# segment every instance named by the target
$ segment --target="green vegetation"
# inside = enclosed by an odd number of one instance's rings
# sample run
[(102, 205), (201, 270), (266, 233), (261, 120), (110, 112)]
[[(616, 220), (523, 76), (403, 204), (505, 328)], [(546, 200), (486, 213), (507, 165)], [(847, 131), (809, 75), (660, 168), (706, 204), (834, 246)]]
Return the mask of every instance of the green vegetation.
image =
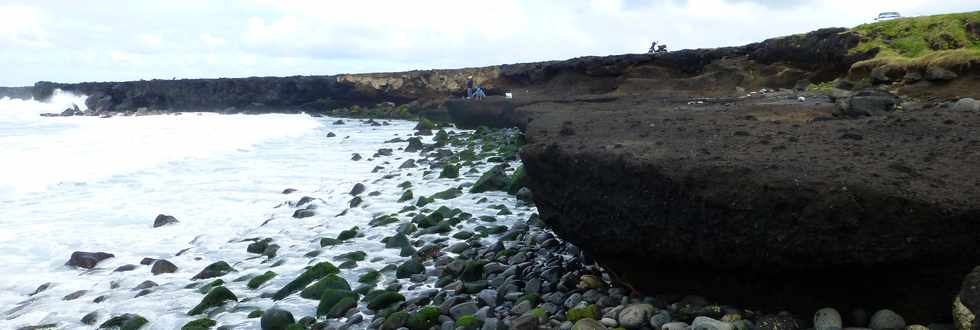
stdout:
[(971, 65), (980, 62), (980, 11), (973, 12), (906, 18), (861, 25), (850, 30), (861, 35), (862, 39), (861, 43), (852, 49), (851, 53), (863, 53), (877, 48), (878, 52), (874, 58), (855, 63), (851, 69), (851, 78), (863, 79), (875, 69), (881, 67), (887, 72), (903, 73), (913, 71), (923, 71), (929, 68), (936, 67), (956, 72), (962, 72)]

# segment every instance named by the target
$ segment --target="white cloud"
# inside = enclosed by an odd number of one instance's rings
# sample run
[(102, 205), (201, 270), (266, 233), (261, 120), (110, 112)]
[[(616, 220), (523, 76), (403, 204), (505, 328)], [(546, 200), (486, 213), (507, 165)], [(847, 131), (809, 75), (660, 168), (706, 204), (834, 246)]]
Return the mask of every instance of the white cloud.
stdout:
[(42, 26), (42, 15), (39, 9), (31, 7), (19, 5), (0, 5), (0, 46), (9, 47), (44, 48), (52, 47), (53, 45), (49, 38), (49, 33)]
[(218, 47), (223, 46), (227, 43), (226, 39), (215, 36), (208, 33), (204, 33), (199, 36), (199, 38), (204, 45), (208, 47)]
[(130, 53), (123, 51), (115, 50), (109, 52), (109, 55), (112, 60), (118, 62), (124, 62), (128, 61), (132, 59), (132, 55)]
[(160, 36), (152, 34), (146, 33), (142, 33), (137, 36), (138, 43), (142, 46), (151, 49), (157, 49), (162, 47), (164, 43)]

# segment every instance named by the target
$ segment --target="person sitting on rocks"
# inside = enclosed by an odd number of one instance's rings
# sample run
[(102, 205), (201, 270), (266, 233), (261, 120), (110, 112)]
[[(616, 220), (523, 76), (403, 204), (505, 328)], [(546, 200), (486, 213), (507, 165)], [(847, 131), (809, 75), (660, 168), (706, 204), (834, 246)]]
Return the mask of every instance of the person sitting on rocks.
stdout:
[(469, 99), (473, 97), (474, 91), (474, 81), (472, 76), (468, 76), (467, 78), (466, 87), (466, 98)]

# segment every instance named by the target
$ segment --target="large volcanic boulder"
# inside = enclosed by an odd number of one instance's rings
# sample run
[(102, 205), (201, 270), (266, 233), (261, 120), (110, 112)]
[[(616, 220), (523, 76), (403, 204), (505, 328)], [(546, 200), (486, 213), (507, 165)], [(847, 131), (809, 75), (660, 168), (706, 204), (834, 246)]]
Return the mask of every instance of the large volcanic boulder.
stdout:
[(980, 170), (980, 155), (975, 134), (980, 125), (980, 116), (941, 110), (897, 113), (879, 117), (845, 120), (809, 120), (829, 117), (834, 111), (833, 103), (797, 104), (768, 101), (735, 105), (619, 104), (619, 110), (602, 110), (586, 103), (557, 107), (527, 123), (528, 144), (520, 154), (543, 222), (638, 288), (653, 293), (697, 293), (741, 306), (778, 310), (784, 307), (806, 315), (821, 307), (883, 306), (894, 310), (913, 322), (950, 319), (949, 302), (959, 289), (960, 277), (980, 260)]

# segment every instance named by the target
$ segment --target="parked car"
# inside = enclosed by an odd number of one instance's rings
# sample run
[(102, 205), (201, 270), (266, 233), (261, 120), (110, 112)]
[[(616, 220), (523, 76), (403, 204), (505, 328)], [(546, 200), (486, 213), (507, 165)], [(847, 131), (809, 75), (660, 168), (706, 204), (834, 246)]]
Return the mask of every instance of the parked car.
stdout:
[(897, 12), (882, 12), (873, 20), (877, 21), (881, 21), (897, 19), (903, 17)]

